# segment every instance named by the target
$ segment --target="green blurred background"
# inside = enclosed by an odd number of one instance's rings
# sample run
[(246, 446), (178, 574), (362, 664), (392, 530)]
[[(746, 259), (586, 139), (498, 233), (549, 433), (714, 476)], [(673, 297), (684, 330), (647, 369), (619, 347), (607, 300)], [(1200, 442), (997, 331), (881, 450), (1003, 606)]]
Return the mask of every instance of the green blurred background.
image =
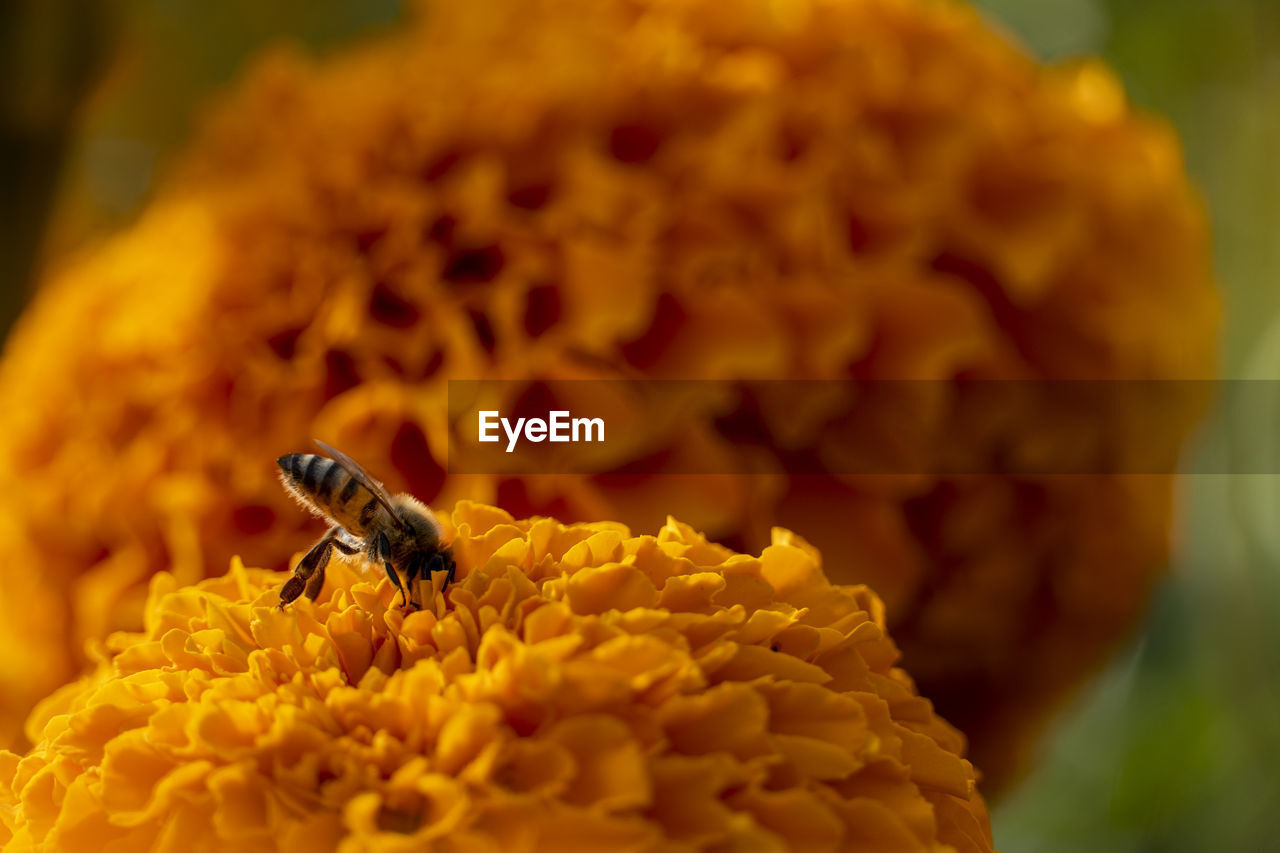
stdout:
[[(1046, 743), (1039, 769), (994, 809), (996, 843), (1006, 851), (1256, 851), (1280, 849), (1280, 579), (1280, 477), (1200, 475), (1183, 477), (1178, 558), (1132, 645), (1062, 714)], [(318, 53), (393, 25), (402, 12), (402, 0), (218, 0), (8, 0), (0, 5), (0, 187), (0, 329), (8, 327), (40, 267), (130, 221), (207, 103), (263, 45), (285, 41)], [(1224, 376), (1280, 379), (1280, 331), (1268, 333), (1280, 305), (1280, 106), (1280, 1), (1253, 0), (982, 0), (983, 13), (1048, 62), (1101, 54), (1117, 70), (1137, 106), (1166, 116), (1180, 130), (1191, 175), (1202, 192), (1214, 223), (1216, 265), (1228, 310), (1221, 358)], [(1252, 428), (1265, 439), (1280, 431), (1280, 419), (1257, 419)]]

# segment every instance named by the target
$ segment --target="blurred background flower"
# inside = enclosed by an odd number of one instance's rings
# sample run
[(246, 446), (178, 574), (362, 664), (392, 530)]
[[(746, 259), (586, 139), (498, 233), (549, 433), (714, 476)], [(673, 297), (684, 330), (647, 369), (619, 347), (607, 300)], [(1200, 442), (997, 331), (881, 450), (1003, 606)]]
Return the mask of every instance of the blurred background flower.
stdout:
[[(1221, 560), (1206, 528), (1188, 527), (1181, 584), (1166, 586), (1139, 645), (1102, 683), (1092, 704), (1075, 710), (1043, 769), (1001, 813), (1008, 849), (1074, 849), (1087, 842), (1113, 850), (1185, 843), (1198, 850), (1207, 838), (1253, 839), (1269, 818), (1260, 804), (1273, 800), (1277, 779), (1252, 753), (1266, 694), (1249, 692), (1256, 680), (1228, 677), (1214, 655), (1222, 638), (1187, 619), (1183, 597), (1194, 589), (1198, 601), (1222, 601), (1223, 584), (1215, 574), (1193, 584), (1197, 568), (1214, 569)], [(1263, 2), (1233, 2), (1211, 8), (1196, 4), (1110, 4), (1077, 0), (1029, 3), (1009, 1), (988, 8), (1047, 59), (1101, 51), (1114, 63), (1138, 103), (1173, 117), (1187, 145), (1190, 170), (1206, 193), (1217, 225), (1218, 272), (1235, 307), (1225, 344), (1227, 370), (1237, 370), (1276, 300), (1259, 282), (1274, 281), (1278, 258), (1266, 235), (1275, 222), (1277, 195), (1257, 179), (1276, 140), (1276, 118), (1266, 109), (1275, 88), (1274, 12)], [(122, 9), (126, 46), (88, 114), (50, 242), (51, 256), (128, 220), (179, 139), (187, 134), (205, 94), (228, 81), (242, 60), (261, 43), (284, 34), (322, 47), (391, 21), (399, 10), (392, 5), (328, 3), (320, 14), (299, 15), (285, 3), (263, 13), (238, 2), (213, 11), (138, 2)], [(81, 617), (68, 623), (56, 579), (5, 580), (5, 594), (14, 589), (24, 636), (72, 637), (65, 652), (52, 640), (34, 646), (54, 649), (53, 660), (71, 654), (80, 633), (94, 633), (116, 616), (100, 603), (114, 601), (172, 552), (177, 565), (206, 565), (192, 530), (168, 530), (163, 544), (107, 566), (81, 593)], [(194, 280), (201, 274), (203, 205), (175, 205), (117, 244), (116, 281), (156, 274), (137, 271), (136, 263), (152, 263), (176, 276), (179, 258)], [(1136, 582), (1116, 621), (1121, 627), (1132, 618), (1163, 547), (1162, 485), (1144, 493), (1153, 524), (1135, 542), (1141, 562), (1121, 574)], [(305, 64), (289, 59), (268, 68), (284, 95), (309, 72)], [(204, 474), (181, 483), (161, 501), (197, 501), (210, 480)], [(167, 263), (147, 250), (130, 262), (128, 246), (174, 235)], [(128, 489), (122, 496), (96, 498), (97, 518), (119, 518), (112, 510), (140, 497)], [(1116, 91), (1090, 65), (1071, 78), (1091, 82), (1106, 104)], [(210, 134), (207, 164), (218, 166), (216, 139), (235, 141), (235, 122)], [(1109, 820), (1082, 827), (1079, 809), (1096, 813), (1100, 795), (1109, 803)], [(30, 659), (4, 662), (33, 673), (50, 672), (47, 664)], [(266, 515), (247, 510), (237, 523), (253, 531)], [(900, 566), (869, 559), (868, 566), (901, 578)], [(1252, 648), (1257, 638), (1238, 634), (1229, 649)], [(100, 563), (105, 555), (100, 542), (80, 555)], [(996, 647), (1020, 652), (995, 625)], [(125, 530), (122, 535), (156, 541), (156, 531)], [(218, 49), (192, 50), (191, 33)], [(133, 426), (124, 417), (113, 429), (126, 437)], [(1106, 504), (1094, 506), (1104, 524), (1112, 519)], [(150, 400), (170, 399), (161, 381)], [(808, 504), (822, 506), (829, 497), (819, 491)], [(55, 603), (43, 610), (37, 602), (52, 592)], [(290, 103), (268, 100), (262, 109), (286, 108)], [(969, 632), (979, 623), (970, 618), (956, 621)], [(199, 157), (188, 173), (201, 180)], [(744, 80), (765, 80), (749, 67)], [(217, 377), (201, 393), (217, 394)], [(247, 483), (261, 471), (235, 475)], [(895, 211), (875, 198), (874, 210)], [(68, 328), (64, 340), (84, 337)], [(332, 372), (342, 381), (343, 363)], [(1018, 614), (1014, 606), (996, 615)]]
[(190, 850), (360, 850), (534, 851), (696, 849), (924, 851), (991, 853), (989, 821), (959, 735), (916, 693), (885, 630), (883, 605), (868, 588), (830, 585), (811, 546), (782, 529), (758, 559), (732, 553), (673, 519), (652, 535), (634, 536), (615, 523), (563, 525), (553, 519), (517, 520), (499, 509), (463, 502), (446, 522), (459, 568), (459, 581), (406, 616), (386, 578), (371, 582), (338, 560), (319, 599), (278, 609), (280, 573), (233, 565), (228, 574), (182, 589), (167, 572), (153, 578), (143, 633), (111, 635), (93, 673), (43, 702), (28, 726), (36, 747), (25, 757), (0, 750), (0, 841), (9, 851)]

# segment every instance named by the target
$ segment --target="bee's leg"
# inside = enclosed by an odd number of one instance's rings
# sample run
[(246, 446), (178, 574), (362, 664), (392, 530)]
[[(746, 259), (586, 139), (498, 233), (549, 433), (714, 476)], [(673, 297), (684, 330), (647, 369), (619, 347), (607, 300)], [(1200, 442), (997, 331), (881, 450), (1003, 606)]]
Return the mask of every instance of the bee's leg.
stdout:
[(351, 546), (345, 543), (335, 534), (335, 538), (333, 540), (333, 547), (343, 554), (349, 556), (357, 554), (361, 549), (358, 547)]
[(280, 601), (278, 606), (280, 610), (284, 609), (285, 605), (290, 603), (297, 599), (302, 593), (306, 584), (299, 576), (293, 575), (280, 590)]
[(384, 561), (384, 567), (387, 575), (395, 587), (400, 593), (402, 597), (403, 606), (408, 606), (409, 603), (406, 591), (391, 563)]
[(319, 597), (324, 585), (326, 569), (328, 558), (323, 563), (318, 565), (311, 579), (306, 583), (305, 594), (308, 599), (314, 601)]
[(395, 569), (389, 560), (390, 554), (390, 541), (383, 531), (375, 540), (375, 552), (374, 557), (375, 561), (382, 562), (387, 575), (396, 589), (401, 593), (404, 606), (408, 606), (409, 602), (407, 593)]
[(439, 571), (445, 571), (446, 575), (443, 589), (453, 582), (456, 568), (456, 564), (449, 549), (432, 555), (429, 559), (425, 568), (428, 577)]
[(410, 562), (406, 572), (405, 583), (406, 589), (410, 591), (409, 604), (416, 609), (421, 609), (422, 605), (418, 600), (419, 587), (417, 581), (426, 574), (424, 561), (420, 555), (416, 555)]
[[(323, 585), (324, 569), (330, 557), (334, 539), (335, 532), (332, 528), (309, 550), (294, 570), (294, 576), (287, 581), (280, 591), (280, 609), (295, 600), (305, 591), (311, 600), (315, 600)], [(307, 583), (318, 575), (319, 582)]]

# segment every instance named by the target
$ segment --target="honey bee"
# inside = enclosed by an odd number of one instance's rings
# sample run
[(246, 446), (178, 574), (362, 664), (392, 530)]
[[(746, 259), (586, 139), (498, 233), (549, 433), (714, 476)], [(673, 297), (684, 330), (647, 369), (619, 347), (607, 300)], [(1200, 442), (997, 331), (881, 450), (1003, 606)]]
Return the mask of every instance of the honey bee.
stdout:
[(314, 601), (323, 588), (326, 566), (334, 549), (347, 556), (363, 553), (372, 563), (381, 564), (394, 587), (400, 592), (404, 606), (422, 606), (414, 595), (417, 580), (445, 571), (445, 587), (453, 580), (456, 567), (450, 548), (441, 543), (442, 527), (428, 507), (407, 493), (389, 495), (384, 486), (353, 459), (318, 440), (316, 444), (332, 458), (306, 453), (278, 457), (282, 486), (305, 507), (331, 524), (328, 530), (304, 556), (280, 591), (280, 609), (304, 593)]

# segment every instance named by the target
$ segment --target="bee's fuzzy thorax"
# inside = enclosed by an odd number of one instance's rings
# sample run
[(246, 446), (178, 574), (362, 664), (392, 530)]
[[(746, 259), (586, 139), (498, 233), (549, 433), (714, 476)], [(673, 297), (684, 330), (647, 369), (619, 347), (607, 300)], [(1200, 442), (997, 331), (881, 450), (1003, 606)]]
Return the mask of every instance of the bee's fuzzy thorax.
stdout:
[(433, 511), (420, 500), (407, 493), (399, 493), (392, 496), (392, 502), (401, 515), (417, 515), (426, 520), (435, 530), (437, 538), (443, 535), (443, 527)]

